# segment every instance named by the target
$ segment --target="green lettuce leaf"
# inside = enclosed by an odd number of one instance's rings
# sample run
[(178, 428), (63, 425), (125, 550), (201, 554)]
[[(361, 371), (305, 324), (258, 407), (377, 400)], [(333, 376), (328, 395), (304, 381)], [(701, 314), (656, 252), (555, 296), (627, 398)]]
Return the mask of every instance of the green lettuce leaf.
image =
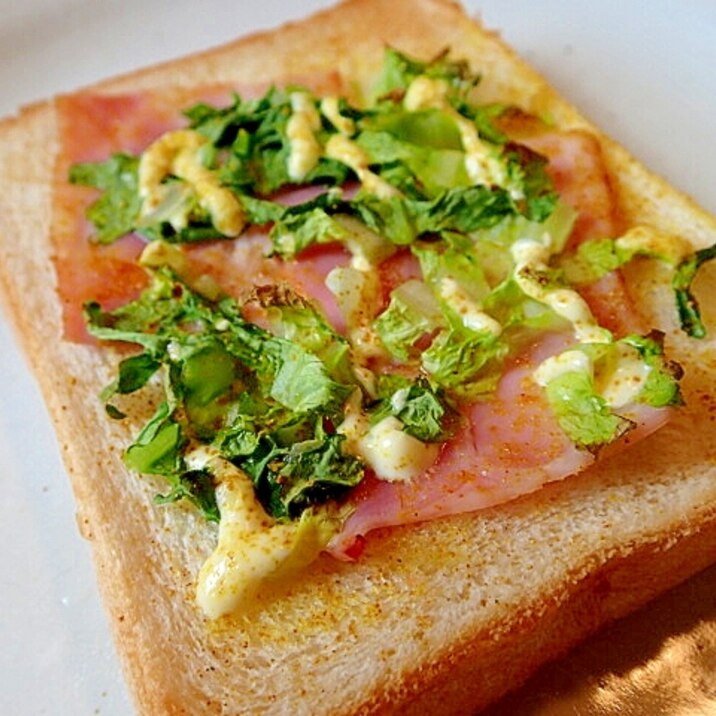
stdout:
[(282, 341), (276, 358), (278, 365), (273, 378), (270, 395), (276, 401), (296, 412), (305, 412), (323, 408), (327, 410), (332, 407), (335, 411), (345, 400), (351, 391), (350, 386), (342, 386), (331, 380), (325, 366), (318, 357), (304, 350), (296, 344), (289, 341)]
[(336, 332), (319, 311), (308, 301), (287, 287), (265, 286), (255, 288), (250, 300), (256, 300), (267, 312), (267, 318), (273, 334), (293, 343), (319, 358), (332, 378), (337, 381), (348, 384), (353, 381), (350, 354), (350, 346), (347, 340)]
[(457, 62), (450, 60), (446, 52), (441, 54), (428, 63), (410, 57), (391, 47), (387, 47), (384, 54), (382, 70), (372, 89), (372, 96), (374, 100), (378, 101), (382, 98), (397, 96), (404, 92), (413, 80), (423, 74), (435, 79), (443, 79), (449, 82), (455, 94), (461, 98), (469, 94), (479, 82), (479, 76), (472, 73), (466, 62)]
[(548, 401), (557, 418), (559, 424), (572, 441), (580, 448), (595, 452), (605, 445), (609, 444), (633, 426), (629, 421), (613, 413), (604, 399), (595, 392), (592, 376), (582, 371), (570, 371), (550, 380), (545, 389)]
[(680, 388), (679, 381), (683, 375), (683, 370), (677, 362), (665, 360), (663, 346), (664, 334), (655, 330), (645, 336), (633, 335), (626, 336), (619, 341), (636, 349), (642, 359), (651, 369), (644, 386), (636, 400), (654, 407), (662, 407), (672, 405), (680, 405), (684, 403)]
[[(464, 155), (459, 148), (439, 148), (411, 143), (397, 138), (388, 132), (362, 131), (356, 140), (357, 144), (366, 151), (370, 159), (370, 163), (379, 167), (396, 163), (402, 163), (419, 183), (421, 191), (429, 196), (434, 196), (444, 190), (458, 186), (466, 187), (470, 184), (464, 165)], [(379, 173), (385, 178), (385, 174), (379, 168)]]
[(519, 144), (509, 144), (505, 156), (507, 164), (508, 178), (507, 185), (523, 193), (523, 198), (517, 201), (518, 210), (527, 220), (540, 223), (545, 221), (553, 212), (558, 201), (559, 197), (546, 170), (547, 159)]
[(207, 521), (219, 523), (220, 519), (220, 512), (216, 501), (213, 475), (207, 470), (187, 470), (171, 477), (171, 489), (169, 493), (156, 495), (155, 500), (156, 504), (167, 504), (186, 499), (193, 503), (202, 513)]
[[(165, 399), (124, 455), (128, 467), (139, 472), (161, 475), (168, 479), (172, 490), (161, 499), (172, 500), (186, 496), (203, 509), (209, 509), (208, 484), (202, 473), (187, 468), (184, 452), (194, 444), (210, 444), (268, 488), (264, 500), (276, 517), (292, 516), (309, 505), (338, 494), (348, 481), (362, 477), (362, 466), (353, 458), (343, 456), (339, 448), (342, 439), (325, 431), (324, 421), (341, 422), (346, 398), (355, 389), (355, 383), (341, 383), (335, 378), (352, 380), (345, 341), (332, 331), (311, 305), (291, 300), (263, 301), (275, 312), (274, 321), (286, 335), (301, 336), (299, 341), (276, 335), (243, 320), (239, 306), (231, 299), (210, 300), (194, 292), (167, 269), (152, 271), (152, 283), (138, 300), (107, 313), (96, 304), (86, 306), (89, 332), (102, 339), (141, 344), (145, 351), (122, 361), (119, 376), (105, 392), (105, 399), (141, 389), (158, 370), (163, 370)], [(310, 327), (311, 335), (302, 337), (302, 328)], [(320, 472), (310, 477), (311, 466)]]
[(480, 333), (452, 328), (439, 333), (428, 349), (421, 354), (421, 366), (427, 373), (431, 382), (460, 399), (473, 401), (480, 399), (494, 390), (502, 372), (502, 360), (507, 353), (508, 348), (500, 338), (486, 332)]
[(392, 292), (389, 306), (378, 317), (374, 324), (374, 328), (386, 349), (398, 360), (405, 362), (417, 357), (420, 352), (416, 344), (421, 338), (446, 324), (440, 308), (426, 284), (416, 281), (403, 284)]
[(705, 263), (716, 258), (716, 245), (693, 252), (677, 261), (671, 256), (660, 252), (646, 244), (642, 247), (637, 243), (625, 246), (619, 239), (595, 239), (584, 242), (571, 254), (560, 257), (559, 265), (567, 281), (574, 285), (591, 284), (610, 272), (620, 268), (637, 256), (655, 258), (673, 266), (672, 286), (682, 330), (692, 338), (703, 338), (706, 334), (706, 329), (701, 318), (698, 302), (690, 288), (701, 266)]
[(70, 183), (96, 188), (104, 192), (87, 208), (87, 217), (94, 225), (96, 230), (95, 239), (99, 244), (109, 244), (134, 230), (141, 207), (141, 201), (138, 194), (138, 158), (124, 153), (116, 153), (103, 162), (77, 164), (72, 166), (69, 173)]
[(423, 379), (414, 382), (400, 376), (386, 375), (379, 380), (379, 401), (371, 413), (371, 423), (376, 424), (387, 417), (392, 416), (400, 420), (406, 433), (426, 442), (435, 441), (441, 442), (449, 438), (455, 417), (444, 402), (443, 398), (430, 386), (429, 382)]
[(630, 260), (631, 256), (619, 251), (618, 246), (613, 239), (594, 239), (583, 242), (579, 245), (576, 251), (561, 258), (560, 265), (566, 279), (570, 284), (578, 286), (593, 283), (612, 271), (618, 269)]
[(326, 192), (310, 200), (295, 206), (285, 208), (275, 220), (270, 233), (274, 253), (285, 259), (291, 259), (313, 244), (327, 243), (346, 240), (348, 233), (341, 223), (335, 219), (333, 215), (341, 213), (348, 207), (337, 193)]
[(182, 466), (181, 451), (185, 439), (180, 426), (173, 419), (174, 410), (169, 401), (163, 401), (159, 406), (152, 417), (137, 436), (134, 442), (126, 451), (124, 457), (125, 464), (131, 469), (148, 474), (154, 474), (166, 476), (172, 475), (180, 471)]
[(371, 154), (375, 162), (384, 162), (406, 157), (420, 147), (430, 150), (455, 151), (462, 153), (462, 144), (460, 135), (454, 120), (438, 108), (407, 113), (397, 106), (393, 111), (365, 115), (361, 123), (362, 131), (358, 138), (359, 145)]
[[(217, 172), (222, 183), (235, 189), (240, 194), (255, 194), (266, 196), (293, 182), (288, 173), (288, 158), (290, 154), (290, 143), (287, 136), (287, 125), (292, 112), (290, 95), (294, 91), (306, 91), (299, 87), (280, 89), (273, 87), (263, 97), (245, 100), (235, 94), (231, 105), (217, 109), (204, 104), (195, 105), (184, 113), (189, 117), (192, 128), (208, 137), (216, 148), (224, 151), (217, 154)], [(307, 184), (341, 185), (349, 178), (350, 170), (344, 165), (322, 156), (316, 165), (301, 182)], [(323, 130), (318, 130), (319, 139), (325, 140), (327, 133)]]
[(700, 311), (696, 298), (690, 288), (700, 267), (705, 263), (716, 258), (716, 244), (711, 246), (697, 251), (682, 260), (677, 266), (672, 280), (672, 284), (675, 294), (677, 307), (682, 329), (688, 336), (696, 338), (703, 338), (706, 334), (706, 328), (701, 318)]
[(270, 448), (258, 459), (249, 457), (245, 463), (245, 469), (252, 478), (256, 487), (258, 497), (269, 513), (275, 517), (295, 519), (308, 507), (341, 497), (347, 489), (358, 484), (364, 476), (364, 468), (359, 460), (343, 452), (341, 446), (345, 438), (338, 434), (327, 435), (318, 422), (313, 437), (287, 446), (281, 446), (270, 440), (265, 441)]
[(141, 353), (122, 360), (118, 367), (118, 377), (103, 394), (103, 400), (109, 400), (113, 395), (131, 393), (143, 387), (160, 368), (162, 364), (150, 353)]

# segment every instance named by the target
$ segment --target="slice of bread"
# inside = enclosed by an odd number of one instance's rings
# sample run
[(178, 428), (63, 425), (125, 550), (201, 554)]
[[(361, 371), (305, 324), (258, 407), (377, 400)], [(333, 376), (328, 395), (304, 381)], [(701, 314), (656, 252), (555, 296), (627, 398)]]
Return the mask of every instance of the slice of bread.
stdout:
[[(630, 611), (716, 559), (716, 342), (687, 340), (677, 331), (667, 275), (653, 262), (636, 263), (629, 271), (630, 286), (649, 323), (666, 331), (669, 353), (687, 370), (683, 385), (687, 404), (666, 428), (642, 443), (580, 475), (499, 508), (372, 535), (358, 564), (340, 564), (327, 557), (279, 591), (259, 595), (256, 605), (221, 623), (208, 623), (194, 604), (194, 578), (216, 535), (190, 509), (154, 507), (152, 486), (127, 474), (119, 457), (133, 427), (107, 421), (97, 393), (109, 380), (114, 358), (109, 352), (60, 341), (60, 307), (55, 294), (49, 228), (56, 119), (52, 102), (35, 106), (0, 126), (0, 170), (6, 182), (0, 197), (0, 284), (5, 303), (53, 416), (77, 501), (82, 533), (91, 539), (100, 583), (131, 692), (140, 714), (352, 713), (471, 713), (522, 682), (539, 664), (562, 653), (603, 624)], [(647, 223), (662, 231), (684, 235), (698, 247), (716, 243), (716, 222), (687, 199), (639, 165), (626, 151), (595, 129), (494, 35), (480, 28), (449, 0), (351, 0), (307, 20), (238, 41), (222, 48), (103, 83), (92, 91), (127, 92), (171, 86), (261, 83), (284, 77), (336, 70), (364, 86), (380, 64), (385, 43), (426, 59), (446, 47), (484, 74), (481, 97), (515, 103), (532, 112), (548, 115), (561, 127), (585, 127), (599, 136), (626, 223)], [(712, 336), (716, 331), (716, 297), (704, 290), (716, 271), (707, 265), (697, 286)]]

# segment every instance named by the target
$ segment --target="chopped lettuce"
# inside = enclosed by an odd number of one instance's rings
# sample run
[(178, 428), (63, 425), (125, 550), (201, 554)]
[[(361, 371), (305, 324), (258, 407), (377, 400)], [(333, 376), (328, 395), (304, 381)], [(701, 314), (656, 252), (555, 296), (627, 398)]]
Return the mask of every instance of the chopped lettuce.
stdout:
[(140, 472), (162, 475), (170, 481), (173, 497), (189, 496), (207, 512), (206, 483), (187, 463), (186, 449), (194, 444), (212, 444), (252, 476), (267, 507), (276, 517), (294, 516), (310, 504), (336, 494), (362, 477), (362, 464), (339, 450), (342, 437), (326, 431), (326, 421), (339, 424), (347, 395), (355, 388), (345, 362), (345, 341), (332, 332), (310, 305), (296, 302), (275, 306), (285, 333), (307, 325), (323, 334), (298, 342), (273, 334), (245, 321), (234, 301), (226, 298), (213, 302), (197, 294), (164, 268), (154, 272), (151, 285), (138, 300), (107, 313), (94, 303), (86, 307), (89, 330), (98, 338), (140, 344), (143, 352), (122, 361), (119, 378), (104, 393), (106, 401), (144, 387), (156, 372), (162, 369), (165, 399), (124, 455), (129, 467)]
[(131, 232), (136, 226), (141, 204), (138, 192), (138, 158), (124, 153), (116, 153), (103, 162), (76, 164), (71, 167), (68, 177), (71, 183), (100, 189), (104, 193), (87, 208), (87, 217), (94, 224), (96, 231), (95, 237), (98, 243), (109, 244)]
[(125, 462), (127, 466), (140, 472), (167, 476), (179, 472), (181, 468), (180, 450), (185, 440), (180, 426), (171, 420), (174, 410), (169, 401), (163, 401), (159, 406), (152, 417), (137, 436), (134, 442), (127, 450), (125, 454)]
[(374, 328), (381, 339), (384, 346), (395, 357), (405, 363), (419, 354), (418, 340), (445, 324), (440, 307), (426, 284), (416, 281), (411, 281), (403, 284), (393, 291), (389, 305), (374, 323)]
[(349, 383), (352, 379), (352, 371), (350, 359), (350, 346), (347, 340), (336, 332), (312, 304), (288, 287), (269, 285), (255, 288), (250, 300), (256, 300), (267, 312), (267, 318), (273, 333), (295, 344), (320, 359), (331, 377), (339, 382)]
[[(287, 124), (292, 112), (290, 95), (292, 91), (305, 91), (299, 87), (280, 89), (273, 87), (263, 97), (243, 100), (240, 95), (235, 94), (230, 105), (223, 108), (214, 108), (203, 103), (196, 105), (185, 112), (190, 121), (190, 127), (206, 136), (221, 153), (218, 158), (217, 170), (222, 183), (236, 190), (240, 194), (255, 194), (266, 196), (291, 183), (287, 168), (290, 145), (287, 133)], [(348, 168), (344, 165), (326, 158), (321, 158), (316, 166), (305, 178), (305, 183), (317, 183), (339, 185), (345, 182), (348, 176)]]
[(311, 506), (339, 496), (347, 489), (356, 485), (362, 480), (364, 472), (362, 464), (352, 456), (343, 453), (341, 446), (345, 439), (342, 435), (325, 433), (318, 418), (313, 434), (309, 438), (286, 445), (277, 442), (270, 437), (264, 439), (257, 450), (242, 462), (242, 466), (253, 480), (260, 500), (270, 514), (277, 518), (297, 518), (305, 510)]
[(573, 285), (583, 285), (595, 282), (605, 275), (625, 264), (631, 257), (619, 251), (618, 246), (613, 239), (604, 238), (585, 241), (578, 246), (576, 251), (563, 257), (560, 262), (560, 266), (567, 281)]
[(283, 210), (275, 217), (270, 234), (272, 240), (274, 253), (286, 259), (292, 259), (307, 248), (315, 244), (328, 243), (345, 240), (348, 233), (340, 222), (335, 219), (335, 215), (346, 211), (346, 204), (338, 193), (326, 192), (311, 200)]
[(431, 108), (408, 113), (395, 110), (369, 114), (363, 118), (361, 125), (363, 129), (358, 139), (359, 144), (370, 153), (375, 162), (382, 162), (411, 159), (412, 153), (420, 150), (453, 152), (461, 151), (462, 147), (460, 135), (454, 120), (439, 109)]
[[(610, 343), (594, 343), (577, 347), (589, 356), (590, 370), (567, 370), (550, 379), (545, 387), (547, 397), (560, 425), (577, 446), (594, 451), (618, 438), (633, 427), (628, 419), (620, 415), (621, 404), (612, 407), (600, 390), (608, 387), (610, 377), (615, 376), (625, 383), (626, 393), (620, 398), (628, 404), (645, 404), (654, 407), (661, 407), (682, 404), (682, 399), (678, 382), (683, 372), (677, 364), (665, 360), (663, 352), (663, 335), (655, 331), (645, 336), (631, 335)], [(637, 372), (630, 374), (629, 360), (639, 360), (641, 364)], [(620, 369), (627, 372), (619, 376)]]
[(462, 400), (474, 401), (482, 398), (493, 391), (502, 373), (502, 360), (508, 352), (508, 346), (499, 338), (488, 332), (476, 332), (452, 328), (438, 334), (428, 349), (421, 353), (420, 363), (423, 369), (428, 375), (431, 382), (453, 395)]
[[(227, 187), (239, 203), (246, 230), (258, 225), (270, 233), (272, 256), (291, 261), (314, 244), (342, 243), (355, 262), (328, 281), (346, 318), (347, 337), (337, 333), (314, 304), (282, 284), (257, 287), (239, 303), (231, 297), (202, 294), (184, 273), (154, 265), (149, 286), (136, 300), (108, 312), (92, 301), (84, 307), (89, 330), (97, 339), (134, 344), (138, 351), (120, 361), (115, 379), (102, 393), (110, 417), (124, 419), (127, 394), (152, 389), (157, 407), (123, 457), (133, 471), (165, 477), (169, 488), (158, 501), (190, 500), (211, 520), (219, 520), (210, 456), (217, 454), (248, 474), (266, 511), (278, 520), (309, 519), (315, 506), (340, 498), (363, 479), (365, 466), (347, 447), (348, 438), (337, 429), (347, 418), (349, 396), (358, 396), (362, 424), (396, 417), (405, 432), (423, 442), (441, 442), (451, 437), (463, 403), (486, 399), (497, 387), (507, 357), (516, 355), (540, 332), (566, 329), (566, 320), (520, 287), (525, 275), (545, 289), (590, 284), (638, 255), (655, 255), (653, 247), (607, 237), (585, 242), (567, 256), (563, 252), (577, 215), (555, 192), (543, 157), (503, 135), (496, 120), (505, 107), (475, 104), (472, 91), (480, 79), (445, 53), (424, 63), (388, 47), (382, 73), (374, 89), (374, 104), (360, 108), (338, 99), (338, 112), (351, 123), (339, 129), (334, 113), (303, 87), (271, 88), (263, 96), (246, 99), (236, 93), (225, 108), (199, 103), (184, 112), (198, 151), (199, 173), (225, 196)], [(545, 393), (561, 427), (578, 447), (595, 452), (633, 427), (598, 390), (617, 370), (625, 350), (640, 363), (639, 390), (632, 400), (657, 407), (680, 402), (678, 367), (664, 359), (658, 334), (580, 346), (594, 370), (560, 372), (545, 384)], [(99, 243), (109, 243), (135, 231), (148, 240), (187, 243), (221, 238), (197, 186), (169, 171), (162, 181), (158, 207), (145, 213), (139, 195), (140, 158), (118, 153), (105, 162), (75, 165), (69, 179), (103, 192), (88, 210)], [(705, 332), (691, 288), (698, 267), (716, 256), (713, 246), (674, 260), (674, 290), (685, 331), (699, 337)], [(385, 259), (403, 251), (418, 260), (421, 277), (402, 278), (388, 295), (366, 302), (361, 292)], [(307, 103), (316, 152), (304, 174), (289, 171), (295, 149), (292, 118), (301, 102)], [(535, 241), (548, 248), (548, 258), (517, 267), (512, 248), (518, 240)], [(349, 149), (328, 155), (326, 146), (340, 131)], [(261, 326), (245, 320), (243, 310), (249, 303), (261, 308)], [(284, 192), (300, 185), (314, 187), (294, 205)], [(419, 77), (429, 78), (426, 100), (412, 101), (423, 82), (410, 86)], [(367, 333), (379, 344), (363, 352), (355, 337)]]
[(199, 509), (209, 522), (220, 522), (220, 512), (216, 502), (214, 486), (214, 478), (209, 470), (186, 470), (178, 474), (167, 476), (170, 480), (171, 488), (170, 492), (165, 494), (158, 494), (155, 498), (156, 504), (164, 504), (176, 502), (183, 499), (187, 499)]
[(658, 331), (653, 331), (646, 336), (632, 335), (626, 336), (620, 342), (630, 346), (636, 350), (643, 361), (650, 369), (646, 382), (637, 397), (637, 401), (656, 407), (683, 404), (679, 383), (683, 373), (681, 366), (675, 362), (666, 360), (663, 349), (663, 334)]
[(689, 336), (696, 338), (703, 338), (706, 334), (706, 329), (701, 318), (699, 307), (691, 288), (693, 282), (700, 267), (706, 262), (716, 258), (716, 243), (710, 247), (699, 250), (683, 259), (676, 268), (673, 278), (672, 285), (675, 293), (677, 308), (682, 328)]
[(366, 130), (357, 137), (357, 144), (367, 152), (371, 164), (389, 168), (393, 164), (402, 162), (409, 171), (405, 176), (409, 177), (409, 185), (402, 186), (396, 181), (399, 187), (404, 190), (417, 185), (427, 196), (432, 197), (447, 189), (458, 186), (469, 186), (469, 181), (464, 164), (464, 155), (459, 146), (455, 148), (438, 148), (422, 144), (413, 144), (399, 139), (390, 133)]
[(426, 75), (434, 79), (446, 80), (451, 86), (456, 98), (462, 99), (466, 97), (479, 82), (479, 76), (471, 72), (467, 63), (451, 61), (446, 51), (429, 62), (424, 62), (408, 56), (389, 46), (385, 51), (382, 70), (372, 89), (373, 100), (380, 104), (381, 99), (391, 101), (391, 97), (400, 96), (414, 79), (421, 75)]
[(401, 421), (404, 431), (422, 441), (444, 441), (449, 437), (454, 416), (439, 393), (433, 389), (427, 380), (412, 381), (399, 376), (384, 375), (379, 382), (379, 401), (371, 413), (371, 423), (376, 424), (387, 417), (392, 416)]
[[(398, 246), (413, 243), (417, 238), (447, 231), (470, 232), (499, 225), (506, 217), (521, 215), (539, 222), (549, 217), (556, 197), (540, 156), (506, 142), (490, 121), (502, 110), (494, 106), (478, 107), (468, 99), (477, 80), (464, 65), (441, 56), (428, 63), (414, 61), (389, 48), (386, 53), (385, 74), (382, 83), (386, 92), (401, 91), (420, 74), (449, 83), (452, 110), (474, 125), (483, 141), (505, 148), (503, 159), (510, 190), (497, 186), (471, 186), (465, 164), (465, 153), (454, 117), (439, 107), (407, 113), (398, 97), (386, 97), (373, 108), (360, 109), (340, 100), (340, 113), (355, 123), (354, 145), (367, 156), (368, 169), (399, 192), (385, 201), (364, 190), (344, 201), (338, 188), (357, 176), (353, 166), (320, 153), (315, 164), (298, 183), (316, 185), (318, 194), (295, 206), (283, 206), (276, 194), (297, 182), (289, 176), (289, 158), (293, 150), (288, 125), (293, 114), (292, 93), (311, 94), (299, 87), (271, 88), (262, 97), (245, 99), (236, 93), (226, 107), (213, 107), (201, 102), (185, 111), (190, 129), (206, 137), (209, 143), (200, 149), (200, 163), (236, 195), (246, 214), (247, 225), (271, 225), (275, 254), (290, 259), (315, 242), (346, 241), (347, 233), (334, 218), (337, 213), (350, 215)], [(101, 242), (109, 243), (134, 230), (149, 240), (161, 239), (181, 243), (223, 238), (189, 182), (169, 174), (163, 181), (164, 198), (154, 210), (145, 213), (138, 192), (138, 158), (117, 154), (106, 163), (78, 165), (71, 172), (72, 181), (100, 188), (103, 193), (87, 212)], [(314, 134), (318, 147), (325, 147), (329, 138), (339, 130), (324, 116)], [(315, 99), (310, 100), (318, 112), (320, 103)]]
[(551, 380), (546, 387), (546, 395), (561, 427), (573, 442), (579, 447), (595, 452), (601, 447), (613, 441), (632, 427), (630, 421), (613, 413), (606, 401), (595, 392), (592, 376), (581, 371), (569, 371)]
[(347, 232), (334, 216), (347, 214), (361, 220), (368, 229), (386, 238), (397, 246), (413, 244), (419, 238), (450, 232), (468, 233), (497, 226), (505, 219), (517, 215), (518, 209), (506, 190), (481, 186), (460, 186), (439, 191), (432, 199), (395, 196), (382, 200), (372, 194), (362, 193), (350, 200), (342, 200), (338, 195), (327, 193), (298, 206), (287, 208), (276, 221), (271, 231), (275, 253), (285, 258), (292, 258), (312, 244), (346, 240)]

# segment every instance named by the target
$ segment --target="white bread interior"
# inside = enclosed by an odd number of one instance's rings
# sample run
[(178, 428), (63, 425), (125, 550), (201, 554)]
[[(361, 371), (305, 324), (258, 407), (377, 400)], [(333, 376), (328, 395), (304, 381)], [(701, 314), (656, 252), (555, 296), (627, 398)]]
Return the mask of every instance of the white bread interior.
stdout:
[[(686, 407), (661, 432), (591, 470), (499, 508), (410, 527), (387, 530), (372, 536), (359, 563), (344, 565), (326, 557), (279, 593), (260, 594), (255, 607), (216, 624), (207, 623), (193, 602), (197, 569), (211, 548), (214, 534), (189, 508), (153, 506), (154, 485), (126, 473), (120, 454), (135, 426), (108, 421), (97, 395), (109, 379), (116, 358), (109, 351), (62, 342), (49, 233), (55, 118), (52, 102), (31, 107), (0, 126), (0, 172), (5, 181), (0, 197), (0, 284), (6, 307), (50, 409), (76, 497), (81, 531), (91, 540), (100, 584), (130, 689), (140, 714), (236, 714), (471, 713), (520, 683), (542, 662), (558, 655), (603, 624), (631, 610), (716, 559), (716, 296), (706, 288), (716, 277), (716, 266), (706, 266), (697, 286), (711, 337), (698, 342), (678, 333), (667, 274), (652, 262), (640, 262), (629, 270), (630, 287), (650, 324), (666, 331), (669, 353), (684, 366)], [(311, 18), (195, 56), (105, 82), (92, 91), (127, 92), (176, 85), (261, 83), (275, 78), (336, 69), (364, 85), (380, 64), (385, 43), (426, 59), (446, 47), (483, 72), (482, 97), (515, 102), (529, 111), (548, 114), (561, 126), (586, 126), (598, 134), (627, 223), (645, 223), (703, 246), (716, 243), (716, 222), (685, 197), (639, 165), (627, 152), (595, 129), (494, 35), (483, 30), (449, 0), (351, 0)]]

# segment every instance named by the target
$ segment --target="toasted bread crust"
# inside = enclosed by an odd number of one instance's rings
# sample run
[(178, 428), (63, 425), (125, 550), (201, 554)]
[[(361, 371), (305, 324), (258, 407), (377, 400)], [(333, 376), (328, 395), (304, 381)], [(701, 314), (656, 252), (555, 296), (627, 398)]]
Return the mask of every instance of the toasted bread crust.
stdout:
[[(684, 366), (687, 406), (660, 434), (583, 474), (496, 509), (376, 534), (359, 564), (343, 565), (326, 558), (279, 593), (260, 594), (256, 608), (214, 625), (207, 622), (193, 602), (194, 578), (215, 534), (189, 510), (154, 508), (152, 486), (125, 473), (119, 455), (134, 427), (109, 423), (95, 395), (108, 382), (114, 359), (109, 352), (62, 342), (49, 239), (54, 114), (52, 102), (35, 106), (0, 125), (0, 167), (9, 187), (0, 197), (0, 284), (5, 303), (50, 409), (76, 497), (82, 533), (92, 541), (98, 576), (131, 692), (141, 714), (327, 713), (464, 713), (483, 707), (525, 679), (543, 661), (563, 653), (584, 636), (716, 560), (716, 357), (713, 338), (695, 345), (676, 332), (668, 286), (654, 264), (638, 264), (630, 271), (630, 286), (650, 323), (666, 332), (670, 353)], [(493, 34), (482, 29), (449, 0), (349, 0), (314, 17), (201, 54), (98, 84), (91, 91), (116, 93), (176, 85), (261, 82), (296, 74), (296, 57), (305, 74), (337, 68), (362, 86), (380, 63), (384, 43), (427, 59), (446, 47), (484, 73), (483, 97), (513, 101), (530, 111), (549, 113), (560, 127), (586, 127), (599, 136), (626, 221), (688, 236), (698, 247), (716, 242), (716, 222), (687, 198), (641, 167), (626, 151), (589, 124)], [(706, 317), (714, 318), (716, 297), (703, 296)]]

